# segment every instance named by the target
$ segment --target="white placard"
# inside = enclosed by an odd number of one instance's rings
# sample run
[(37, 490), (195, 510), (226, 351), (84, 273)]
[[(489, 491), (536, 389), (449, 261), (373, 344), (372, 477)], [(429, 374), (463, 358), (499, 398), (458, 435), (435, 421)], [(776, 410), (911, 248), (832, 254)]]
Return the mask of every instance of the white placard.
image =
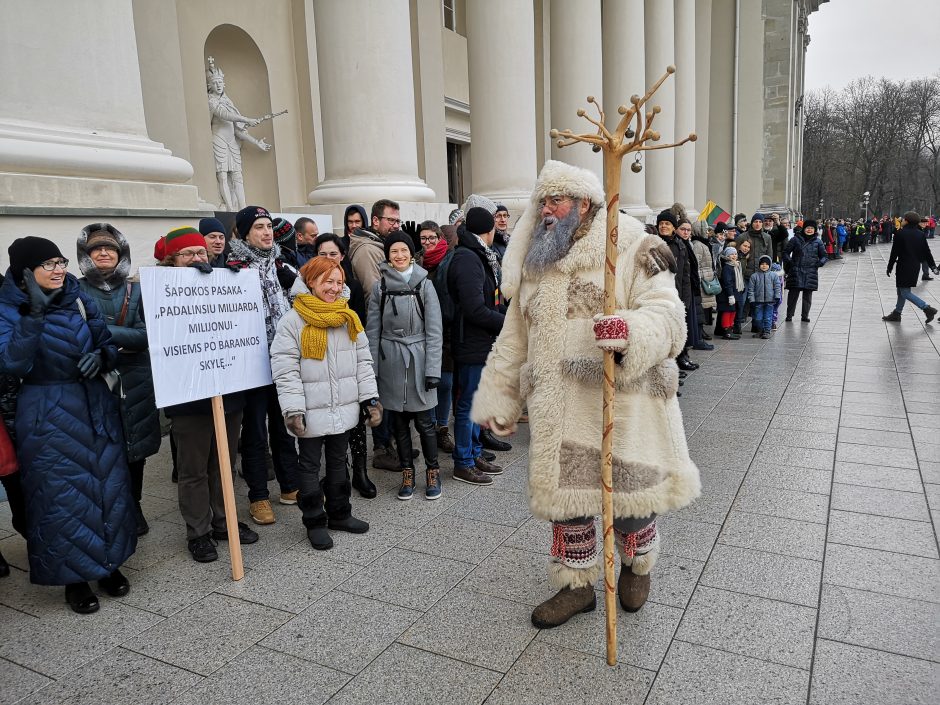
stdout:
[(260, 279), (256, 269), (245, 269), (236, 273), (224, 268), (205, 275), (192, 267), (140, 267), (141, 288), (157, 408), (163, 407), (272, 384), (272, 379), (262, 303)]

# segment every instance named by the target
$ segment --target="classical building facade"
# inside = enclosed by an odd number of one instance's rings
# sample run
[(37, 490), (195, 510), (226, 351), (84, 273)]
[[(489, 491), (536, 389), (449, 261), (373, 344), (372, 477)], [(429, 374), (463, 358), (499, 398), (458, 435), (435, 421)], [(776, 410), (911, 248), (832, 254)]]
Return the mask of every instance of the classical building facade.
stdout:
[(209, 55), (225, 74), (226, 92), (242, 114), (253, 118), (287, 109), (287, 114), (249, 129), (273, 150), (243, 149), (244, 184), (248, 201), (286, 212), (341, 213), (344, 205), (389, 197), (401, 201), (406, 218), (440, 217), (472, 192), (485, 193), (519, 211), (544, 160), (555, 157), (601, 172), (600, 156), (582, 145), (559, 150), (548, 137), (550, 128), (588, 127), (575, 113), (593, 94), (615, 119), (617, 105), (640, 93), (672, 63), (678, 71), (660, 90), (658, 128), (666, 142), (696, 131), (697, 143), (645, 155), (643, 172), (624, 171), (622, 205), (642, 217), (679, 200), (694, 212), (710, 198), (727, 210), (796, 209), (800, 192), (803, 75), (808, 15), (826, 0), (267, 0), (262, 4), (249, 0), (0, 0), (4, 21), (0, 26), (0, 233), (77, 233), (75, 226), (98, 217), (122, 224), (141, 249), (172, 222), (186, 221), (220, 208), (205, 78)]

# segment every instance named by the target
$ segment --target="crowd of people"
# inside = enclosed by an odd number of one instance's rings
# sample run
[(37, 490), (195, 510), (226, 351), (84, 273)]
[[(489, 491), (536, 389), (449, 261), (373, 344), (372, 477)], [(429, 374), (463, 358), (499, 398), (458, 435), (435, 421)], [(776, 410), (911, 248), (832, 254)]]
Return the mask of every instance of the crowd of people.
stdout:
[[(322, 233), (309, 217), (290, 223), (255, 205), (239, 211), (229, 233), (216, 217), (171, 230), (153, 246), (157, 266), (256, 271), (260, 281), (273, 384), (222, 396), (229, 451), (248, 487), (247, 516), (259, 527), (278, 521), (269, 489), (269, 463), (278, 486), (277, 503), (298, 506), (311, 546), (322, 551), (332, 546), (331, 531), (366, 532), (370, 525), (352, 515), (351, 489), (368, 499), (378, 494), (367, 469), (366, 428), (373, 429), (372, 467), (401, 474), (399, 500), (409, 501), (418, 489), (417, 460), (423, 454), (425, 499), (434, 501), (444, 493), (439, 454), (450, 453), (454, 460), (453, 480), (487, 487), (503, 470), (494, 451), (508, 451), (513, 446), (470, 420), (470, 408), (484, 362), (502, 326), (507, 304), (500, 292), (500, 262), (508, 241), (508, 210), (476, 194), (442, 226), (433, 221), (401, 223), (399, 204), (387, 199), (376, 201), (369, 214), (358, 204), (346, 209), (342, 234)], [(0, 396), (5, 448), (15, 453), (0, 472), (17, 531), (26, 538), (31, 582), (65, 586), (66, 602), (78, 613), (92, 613), (100, 607), (91, 583), (114, 598), (127, 594), (131, 586), (120, 568), (150, 528), (141, 506), (145, 461), (161, 449), (161, 418), (156, 406), (139, 281), (132, 275), (128, 239), (110, 223), (93, 223), (80, 232), (75, 250), (81, 278), (68, 272), (69, 262), (53, 241), (38, 237), (17, 238), (9, 248), (10, 265), (0, 286)], [(228, 539), (211, 401), (204, 399), (165, 407), (173, 469), (189, 552), (198, 563), (218, 560), (217, 543)], [(248, 545), (262, 538), (248, 523), (238, 522), (239, 541)], [(9, 574), (9, 566), (0, 555), (0, 578)], [(412, 446), (412, 427), (420, 440), (420, 452)]]
[[(387, 199), (346, 208), (340, 234), (319, 232), (316, 222), (304, 216), (292, 224), (255, 205), (239, 211), (229, 232), (216, 217), (171, 230), (153, 246), (158, 266), (257, 272), (273, 383), (222, 397), (230, 457), (237, 458), (248, 490), (247, 516), (259, 528), (277, 522), (268, 480), (277, 480), (277, 504), (296, 507), (313, 549), (332, 548), (331, 532), (366, 533), (370, 524), (352, 515), (351, 489), (368, 499), (378, 494), (368, 472), (367, 428), (372, 431), (372, 468), (400, 474), (399, 500), (411, 501), (422, 483), (426, 501), (438, 500), (445, 492), (439, 456), (451, 453), (454, 481), (488, 487), (503, 470), (495, 453), (512, 449), (508, 441), (494, 434), (528, 421), (517, 379), (518, 408), (481, 424), (473, 403), (509, 310), (503, 268), (510, 238), (508, 209), (476, 194), (444, 224), (402, 222), (398, 203)], [(139, 282), (132, 275), (128, 239), (110, 223), (93, 223), (79, 233), (75, 250), (81, 278), (68, 273), (69, 261), (54, 242), (40, 237), (19, 237), (9, 248), (10, 265), (0, 285), (0, 403), (7, 446), (15, 449), (15, 463), (0, 473), (11, 506), (14, 528), (26, 538), (32, 583), (65, 586), (65, 599), (75, 612), (92, 613), (100, 607), (91, 583), (115, 598), (131, 588), (120, 568), (150, 529), (141, 507), (145, 462), (161, 448), (161, 419), (156, 407)], [(753, 336), (767, 339), (777, 327), (784, 287), (788, 292), (784, 322), (792, 321), (801, 298), (801, 321), (808, 321), (820, 267), (858, 243), (843, 222), (800, 220), (792, 229), (786, 216), (736, 215), (733, 227), (692, 222), (678, 204), (660, 213), (644, 235), (645, 278), (667, 271), (685, 315), (682, 337), (672, 353), (680, 378), (697, 368), (687, 351), (712, 349), (712, 335), (737, 340), (749, 319)], [(214, 423), (209, 399), (165, 407), (178, 500), (189, 552), (197, 563), (218, 560), (217, 543), (228, 539)], [(536, 233), (547, 242), (558, 232), (572, 241), (532, 251), (513, 272), (542, 272), (580, 238), (578, 227), (599, 227), (594, 182), (578, 172), (584, 191), (549, 193), (531, 207), (545, 230)], [(921, 266), (936, 268), (926, 244), (928, 220), (909, 212), (896, 232), (889, 220), (878, 221), (878, 232), (893, 242), (888, 272), (898, 266), (898, 309), (885, 320), (899, 320), (904, 301), (911, 301), (932, 318), (937, 312), (911, 293)], [(656, 536), (654, 514), (620, 527), (650, 551)], [(262, 539), (254, 527), (238, 522), (239, 541), (248, 545)], [(0, 555), (0, 578), (10, 572)], [(423, 484), (417, 469), (423, 455)]]

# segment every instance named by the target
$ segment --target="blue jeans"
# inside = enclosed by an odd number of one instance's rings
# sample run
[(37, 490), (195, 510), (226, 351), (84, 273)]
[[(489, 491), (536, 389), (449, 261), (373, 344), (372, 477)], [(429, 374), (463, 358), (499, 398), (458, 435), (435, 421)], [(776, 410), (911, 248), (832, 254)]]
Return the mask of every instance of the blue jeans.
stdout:
[(735, 324), (739, 327), (743, 326), (746, 319), (745, 313), (747, 300), (747, 289), (735, 293), (736, 304), (735, 302), (736, 310)]
[(451, 407), (454, 375), (452, 371), (441, 371), (440, 383), (437, 389), (438, 404), (434, 412), (434, 421), (437, 426), (443, 427), (448, 425)]
[(763, 302), (761, 303), (753, 303), (753, 318), (755, 327), (762, 331), (770, 332), (772, 327), (775, 304), (772, 302)]
[(480, 442), (480, 426), (472, 422), (470, 418), (470, 412), (474, 395), (479, 385), (484, 365), (460, 365), (457, 374), (457, 381), (458, 393), (455, 410), (455, 425), (454, 429), (455, 449), (452, 455), (455, 466), (472, 467), (482, 451), (482, 446)]
[(898, 298), (895, 310), (898, 314), (902, 313), (904, 307), (905, 301), (909, 301), (917, 307), (923, 310), (928, 304), (914, 294), (912, 292), (910, 287), (903, 288), (899, 287), (897, 289)]

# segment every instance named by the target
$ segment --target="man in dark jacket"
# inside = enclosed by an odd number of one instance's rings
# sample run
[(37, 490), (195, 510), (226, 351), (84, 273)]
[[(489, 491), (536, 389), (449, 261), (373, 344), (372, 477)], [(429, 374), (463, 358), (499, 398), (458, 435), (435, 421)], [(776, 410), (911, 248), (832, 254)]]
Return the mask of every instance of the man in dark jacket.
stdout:
[(773, 227), (770, 233), (773, 251), (772, 258), (772, 262), (782, 262), (782, 258), (783, 250), (790, 235), (788, 226), (789, 221), (775, 213), (771, 216), (773, 223)]
[(926, 235), (918, 226), (921, 219), (917, 213), (909, 212), (904, 214), (904, 226), (894, 237), (887, 267), (887, 275), (891, 276), (893, 267), (897, 264), (896, 283), (898, 297), (895, 309), (882, 319), (886, 321), (900, 322), (905, 301), (909, 301), (925, 312), (927, 324), (936, 316), (937, 310), (912, 293), (911, 288), (917, 285), (922, 262), (926, 262), (932, 269), (936, 270), (936, 264), (926, 240)]
[(479, 385), (486, 359), (503, 325), (506, 309), (499, 290), (501, 273), (498, 255), (492, 248), (495, 232), (495, 220), (485, 208), (473, 207), (468, 210), (464, 227), (458, 231), (458, 243), (448, 270), (448, 288), (457, 310), (452, 328), (452, 354), (457, 367), (456, 384), (458, 389), (455, 410), (455, 449), (453, 453), (455, 479), (475, 485), (492, 485), (491, 475), (502, 474), (502, 468), (485, 460), (482, 456), (479, 426), (471, 421), (470, 412), (474, 394)]
[[(676, 262), (675, 282), (680, 298), (687, 312), (694, 304), (692, 285), (692, 266), (689, 249), (683, 241), (676, 237), (675, 232), (679, 220), (671, 210), (664, 210), (657, 216), (656, 227), (659, 236), (668, 246)], [(680, 369), (688, 371), (698, 369), (698, 365), (689, 360), (687, 347), (675, 358)]]
[(320, 233), (316, 222), (310, 218), (306, 217), (301, 217), (294, 223), (294, 227), (296, 234), (296, 255), (298, 268), (303, 266), (306, 262), (316, 256), (315, 242)]

